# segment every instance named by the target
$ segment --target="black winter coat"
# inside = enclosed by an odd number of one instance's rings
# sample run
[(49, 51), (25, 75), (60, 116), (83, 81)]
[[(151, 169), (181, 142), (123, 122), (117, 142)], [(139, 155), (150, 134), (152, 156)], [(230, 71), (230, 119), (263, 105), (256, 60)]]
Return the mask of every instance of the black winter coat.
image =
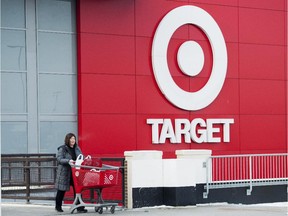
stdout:
[[(71, 168), (69, 164), (69, 162), (72, 158), (72, 157), (69, 153), (68, 147), (67, 145), (63, 145), (59, 147), (58, 146), (57, 160), (58, 164), (57, 171), (55, 188), (58, 190), (65, 191), (69, 191), (70, 187), (71, 177), (72, 179), (71, 172)], [(81, 150), (76, 143), (74, 147), (75, 151), (76, 157), (77, 158), (79, 154), (82, 154)]]

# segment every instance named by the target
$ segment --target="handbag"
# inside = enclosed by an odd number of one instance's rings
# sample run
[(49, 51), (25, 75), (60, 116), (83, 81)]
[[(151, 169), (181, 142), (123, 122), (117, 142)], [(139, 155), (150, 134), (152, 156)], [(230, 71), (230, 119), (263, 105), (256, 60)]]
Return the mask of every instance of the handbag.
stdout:
[(100, 158), (93, 158), (92, 160), (92, 158), (89, 154), (83, 161), (81, 165), (88, 166), (98, 167), (102, 167), (102, 162)]

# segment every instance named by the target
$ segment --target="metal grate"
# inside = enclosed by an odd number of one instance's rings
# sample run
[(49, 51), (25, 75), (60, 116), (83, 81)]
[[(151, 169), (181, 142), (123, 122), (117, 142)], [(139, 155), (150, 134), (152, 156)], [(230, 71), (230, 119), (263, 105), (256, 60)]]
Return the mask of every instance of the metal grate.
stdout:
[(287, 168), (288, 156), (287, 152), (282, 154), (264, 154), (242, 155), (215, 156), (211, 156), (206, 163), (206, 170), (207, 174), (206, 185), (205, 187), (206, 191), (203, 195), (204, 199), (208, 197), (209, 191), (211, 189), (219, 188), (238, 187), (250, 187), (247, 191), (247, 195), (251, 194), (253, 186), (276, 185), (288, 184), (288, 173)]

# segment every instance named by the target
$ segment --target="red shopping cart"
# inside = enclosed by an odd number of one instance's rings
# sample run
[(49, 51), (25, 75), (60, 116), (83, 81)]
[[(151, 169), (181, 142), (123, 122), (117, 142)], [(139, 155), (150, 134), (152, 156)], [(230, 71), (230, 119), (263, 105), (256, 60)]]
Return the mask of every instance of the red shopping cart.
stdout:
[[(111, 187), (118, 184), (118, 179), (119, 167), (99, 163), (99, 159), (93, 159), (92, 157), (92, 166), (81, 165), (77, 165), (73, 163), (70, 163), (75, 190), (76, 195), (73, 203), (70, 209), (70, 211), (72, 214), (76, 208), (83, 207), (94, 207), (96, 212), (102, 215), (103, 211), (103, 207), (110, 208), (110, 212), (114, 215), (115, 208), (119, 203), (105, 203), (102, 197), (102, 190), (107, 187)], [(97, 193), (98, 199), (96, 203), (85, 203), (82, 198), (81, 193), (88, 189), (95, 189)], [(98, 166), (93, 166), (94, 164)]]

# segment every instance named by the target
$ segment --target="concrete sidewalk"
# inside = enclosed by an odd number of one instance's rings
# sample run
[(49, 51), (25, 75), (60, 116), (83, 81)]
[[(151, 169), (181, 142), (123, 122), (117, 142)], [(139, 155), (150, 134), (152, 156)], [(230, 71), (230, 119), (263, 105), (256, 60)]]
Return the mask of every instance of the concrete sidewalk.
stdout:
[[(222, 204), (198, 205), (196, 206), (178, 207), (160, 206), (156, 207), (135, 209), (131, 210), (127, 210), (120, 208), (116, 208), (114, 215), (124, 216), (186, 216), (252, 216), (288, 216), (288, 203), (274, 203), (268, 204), (246, 205), (237, 205), (221, 203)], [(2, 216), (41, 216), (64, 215), (71, 215), (68, 205), (63, 206), (64, 213), (58, 213), (54, 210), (54, 206), (51, 204), (30, 204), (7, 202), (1, 202), (1, 210)], [(94, 210), (94, 208), (88, 208), (88, 213), (83, 214), (79, 214), (75, 212), (74, 215), (80, 216), (99, 215)], [(109, 212), (104, 209), (103, 215), (113, 215)]]

